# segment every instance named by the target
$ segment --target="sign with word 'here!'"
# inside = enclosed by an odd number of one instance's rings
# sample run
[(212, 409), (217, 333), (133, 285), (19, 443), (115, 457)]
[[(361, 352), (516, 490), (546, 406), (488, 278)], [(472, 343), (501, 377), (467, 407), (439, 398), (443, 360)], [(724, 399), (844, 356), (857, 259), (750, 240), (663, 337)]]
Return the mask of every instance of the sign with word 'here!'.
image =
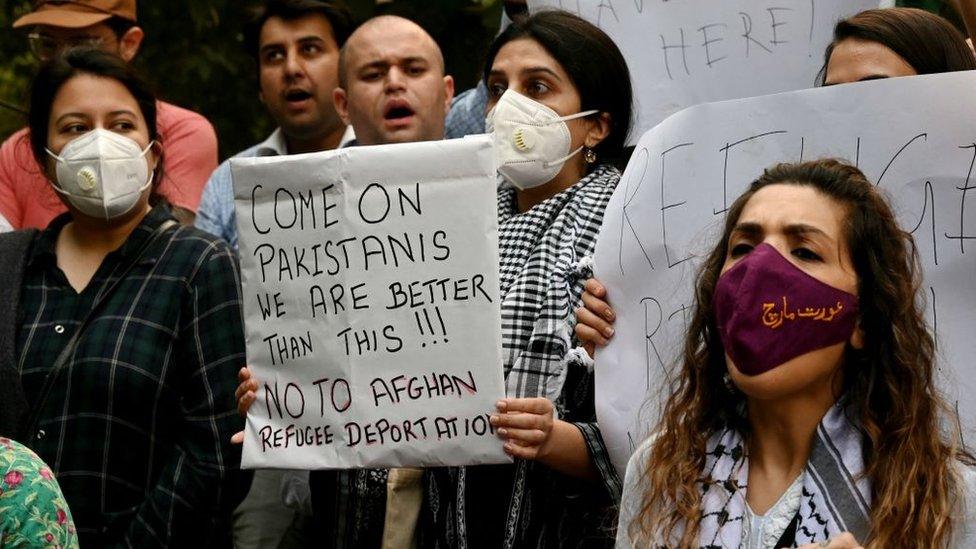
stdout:
[[(965, 396), (976, 394), (976, 339), (972, 334), (976, 321), (976, 206), (976, 171), (976, 110), (971, 107), (976, 70), (857, 83), (695, 106), (678, 113), (643, 135), (608, 205), (595, 254), (595, 275), (609, 287), (609, 300), (618, 314), (612, 343), (596, 353), (596, 407), (602, 434), (621, 473), (629, 456), (654, 426), (683, 358), (684, 340), (694, 313), (696, 272), (720, 237), (728, 208), (766, 168), (778, 163), (834, 157), (856, 165), (890, 202), (902, 228), (914, 237), (923, 273), (918, 299), (925, 302), (928, 326), (936, 337), (939, 385), (953, 410), (948, 427), (959, 426), (970, 449), (976, 433), (976, 399)], [(780, 302), (771, 299), (761, 319), (770, 325), (799, 324), (802, 330), (814, 330), (818, 321), (833, 320), (846, 306), (826, 300), (812, 308), (786, 297)]]
[(312, 469), (504, 463), (510, 461), (488, 420), (496, 402), (504, 396), (500, 326), (495, 159), (490, 139), (482, 136), (458, 140), (348, 148), (330, 152), (231, 160), (239, 232), (248, 362), (260, 388), (248, 414), (242, 465), (247, 468), (264, 467)]
[[(675, 112), (695, 104), (769, 94), (813, 87), (824, 60), (825, 49), (832, 39), (833, 28), (838, 20), (879, 5), (879, 0), (527, 0), (532, 12), (548, 8), (562, 9), (577, 15), (598, 26), (615, 41), (628, 64), (634, 89), (636, 122), (631, 137), (632, 144), (644, 132)], [(612, 81), (600, 85), (614, 86)]]

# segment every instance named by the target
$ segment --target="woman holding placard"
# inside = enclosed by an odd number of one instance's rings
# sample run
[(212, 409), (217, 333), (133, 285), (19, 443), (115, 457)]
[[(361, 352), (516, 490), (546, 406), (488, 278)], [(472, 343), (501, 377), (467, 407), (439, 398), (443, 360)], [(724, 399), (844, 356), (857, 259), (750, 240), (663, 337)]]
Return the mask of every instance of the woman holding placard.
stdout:
[(926, 323), (919, 289), (921, 276), (913, 238), (899, 227), (890, 206), (858, 169), (830, 159), (799, 164), (782, 164), (766, 170), (729, 209), (721, 239), (704, 261), (696, 281), (696, 302), (673, 388), (651, 438), (638, 448), (628, 465), (618, 532), (618, 546), (743, 547), (774, 548), (816, 543), (823, 547), (967, 547), (976, 543), (976, 478), (973, 457), (962, 448), (958, 431), (943, 432), (950, 411), (935, 387), (935, 345)]
[(545, 11), (513, 24), (497, 38), (488, 53), (484, 77), (489, 93), (486, 127), (494, 138), (503, 182), (498, 191), (504, 364), (508, 398), (500, 402), (492, 421), (509, 454), (516, 458), (514, 465), (429, 470), (422, 535), (424, 545), (446, 547), (471, 546), (560, 547), (609, 545), (614, 503), (621, 487), (595, 422), (592, 371), (574, 354), (570, 324), (573, 308), (578, 303), (605, 208), (621, 174), (609, 162), (621, 155), (631, 122), (632, 94), (626, 61), (608, 36), (593, 25), (565, 12)]
[[(494, 137), (503, 181), (498, 190), (503, 355), (508, 398), (500, 402), (491, 422), (515, 465), (427, 469), (424, 508), (418, 529), (422, 546), (457, 547), (608, 546), (621, 485), (596, 425), (592, 385), (593, 377), (581, 353), (574, 353), (570, 324), (574, 307), (578, 304), (605, 209), (621, 174), (611, 163), (622, 156), (632, 118), (632, 91), (626, 61), (612, 40), (595, 26), (566, 12), (546, 11), (515, 22), (497, 37), (488, 54), (484, 77), (489, 93), (487, 127)], [(239, 411), (244, 414), (255, 399), (258, 386), (247, 368), (241, 370), (238, 391)]]
[(228, 439), (241, 423), (234, 411), (234, 373), (245, 358), (238, 269), (230, 248), (210, 235), (176, 223), (168, 206), (153, 193), (160, 178), (162, 148), (156, 126), (156, 100), (143, 81), (117, 55), (79, 48), (60, 55), (41, 68), (31, 87), (29, 121), (32, 151), (69, 212), (53, 220), (46, 230), (0, 234), (0, 259), (5, 267), (2, 301), (6, 310), (0, 328), (0, 430), (0, 435), (23, 440), (52, 467), (73, 513), (82, 546), (208, 546), (222, 538), (233, 495), (226, 481), (240, 459)]

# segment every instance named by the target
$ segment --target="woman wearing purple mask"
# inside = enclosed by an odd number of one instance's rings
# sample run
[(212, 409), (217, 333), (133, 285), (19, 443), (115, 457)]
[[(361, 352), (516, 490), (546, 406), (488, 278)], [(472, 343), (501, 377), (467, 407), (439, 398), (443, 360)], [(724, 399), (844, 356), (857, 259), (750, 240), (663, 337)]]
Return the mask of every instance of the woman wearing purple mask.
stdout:
[[(962, 35), (944, 18), (922, 10), (909, 8), (868, 9), (836, 24), (832, 43), (827, 47), (824, 56), (825, 62), (818, 77), (819, 84), (826, 86), (852, 83), (869, 80), (976, 69), (976, 58)], [(577, 311), (578, 323), (575, 331), (591, 357), (596, 348), (605, 345), (613, 335), (614, 311), (609, 307), (607, 291), (596, 279), (589, 279), (582, 299), (585, 306)], [(970, 12), (976, 13), (975, 2), (968, 0), (962, 5)]]
[(618, 532), (618, 547), (790, 547), (816, 543), (821, 547), (972, 547), (976, 541), (976, 472), (972, 456), (961, 448), (959, 438), (940, 431), (948, 407), (935, 388), (935, 350), (919, 296), (920, 270), (912, 237), (900, 228), (889, 205), (858, 169), (830, 159), (771, 167), (730, 207), (722, 237), (703, 263), (697, 279), (696, 302), (678, 374), (653, 437), (640, 446), (628, 465)]

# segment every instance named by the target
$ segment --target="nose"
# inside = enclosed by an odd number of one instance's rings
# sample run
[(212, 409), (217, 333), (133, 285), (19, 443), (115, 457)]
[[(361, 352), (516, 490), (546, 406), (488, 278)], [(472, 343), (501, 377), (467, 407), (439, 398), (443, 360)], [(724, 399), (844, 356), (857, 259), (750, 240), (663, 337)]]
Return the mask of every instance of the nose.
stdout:
[(399, 67), (393, 66), (388, 70), (385, 84), (386, 92), (389, 93), (396, 91), (401, 91), (405, 88), (406, 76)]
[(286, 76), (292, 78), (304, 75), (305, 73), (303, 61), (298, 52), (294, 49), (289, 49), (286, 55), (285, 64), (285, 70)]

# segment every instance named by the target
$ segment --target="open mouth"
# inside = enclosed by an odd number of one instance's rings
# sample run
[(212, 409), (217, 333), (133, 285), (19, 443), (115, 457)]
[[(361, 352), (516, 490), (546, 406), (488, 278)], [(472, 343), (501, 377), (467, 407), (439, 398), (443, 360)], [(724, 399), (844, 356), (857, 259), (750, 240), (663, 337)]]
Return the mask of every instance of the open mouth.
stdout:
[(301, 102), (312, 98), (312, 94), (307, 91), (303, 90), (290, 90), (285, 95), (285, 99), (289, 102)]
[(384, 119), (391, 122), (404, 121), (415, 114), (414, 110), (405, 102), (393, 102), (388, 105), (384, 115)]

